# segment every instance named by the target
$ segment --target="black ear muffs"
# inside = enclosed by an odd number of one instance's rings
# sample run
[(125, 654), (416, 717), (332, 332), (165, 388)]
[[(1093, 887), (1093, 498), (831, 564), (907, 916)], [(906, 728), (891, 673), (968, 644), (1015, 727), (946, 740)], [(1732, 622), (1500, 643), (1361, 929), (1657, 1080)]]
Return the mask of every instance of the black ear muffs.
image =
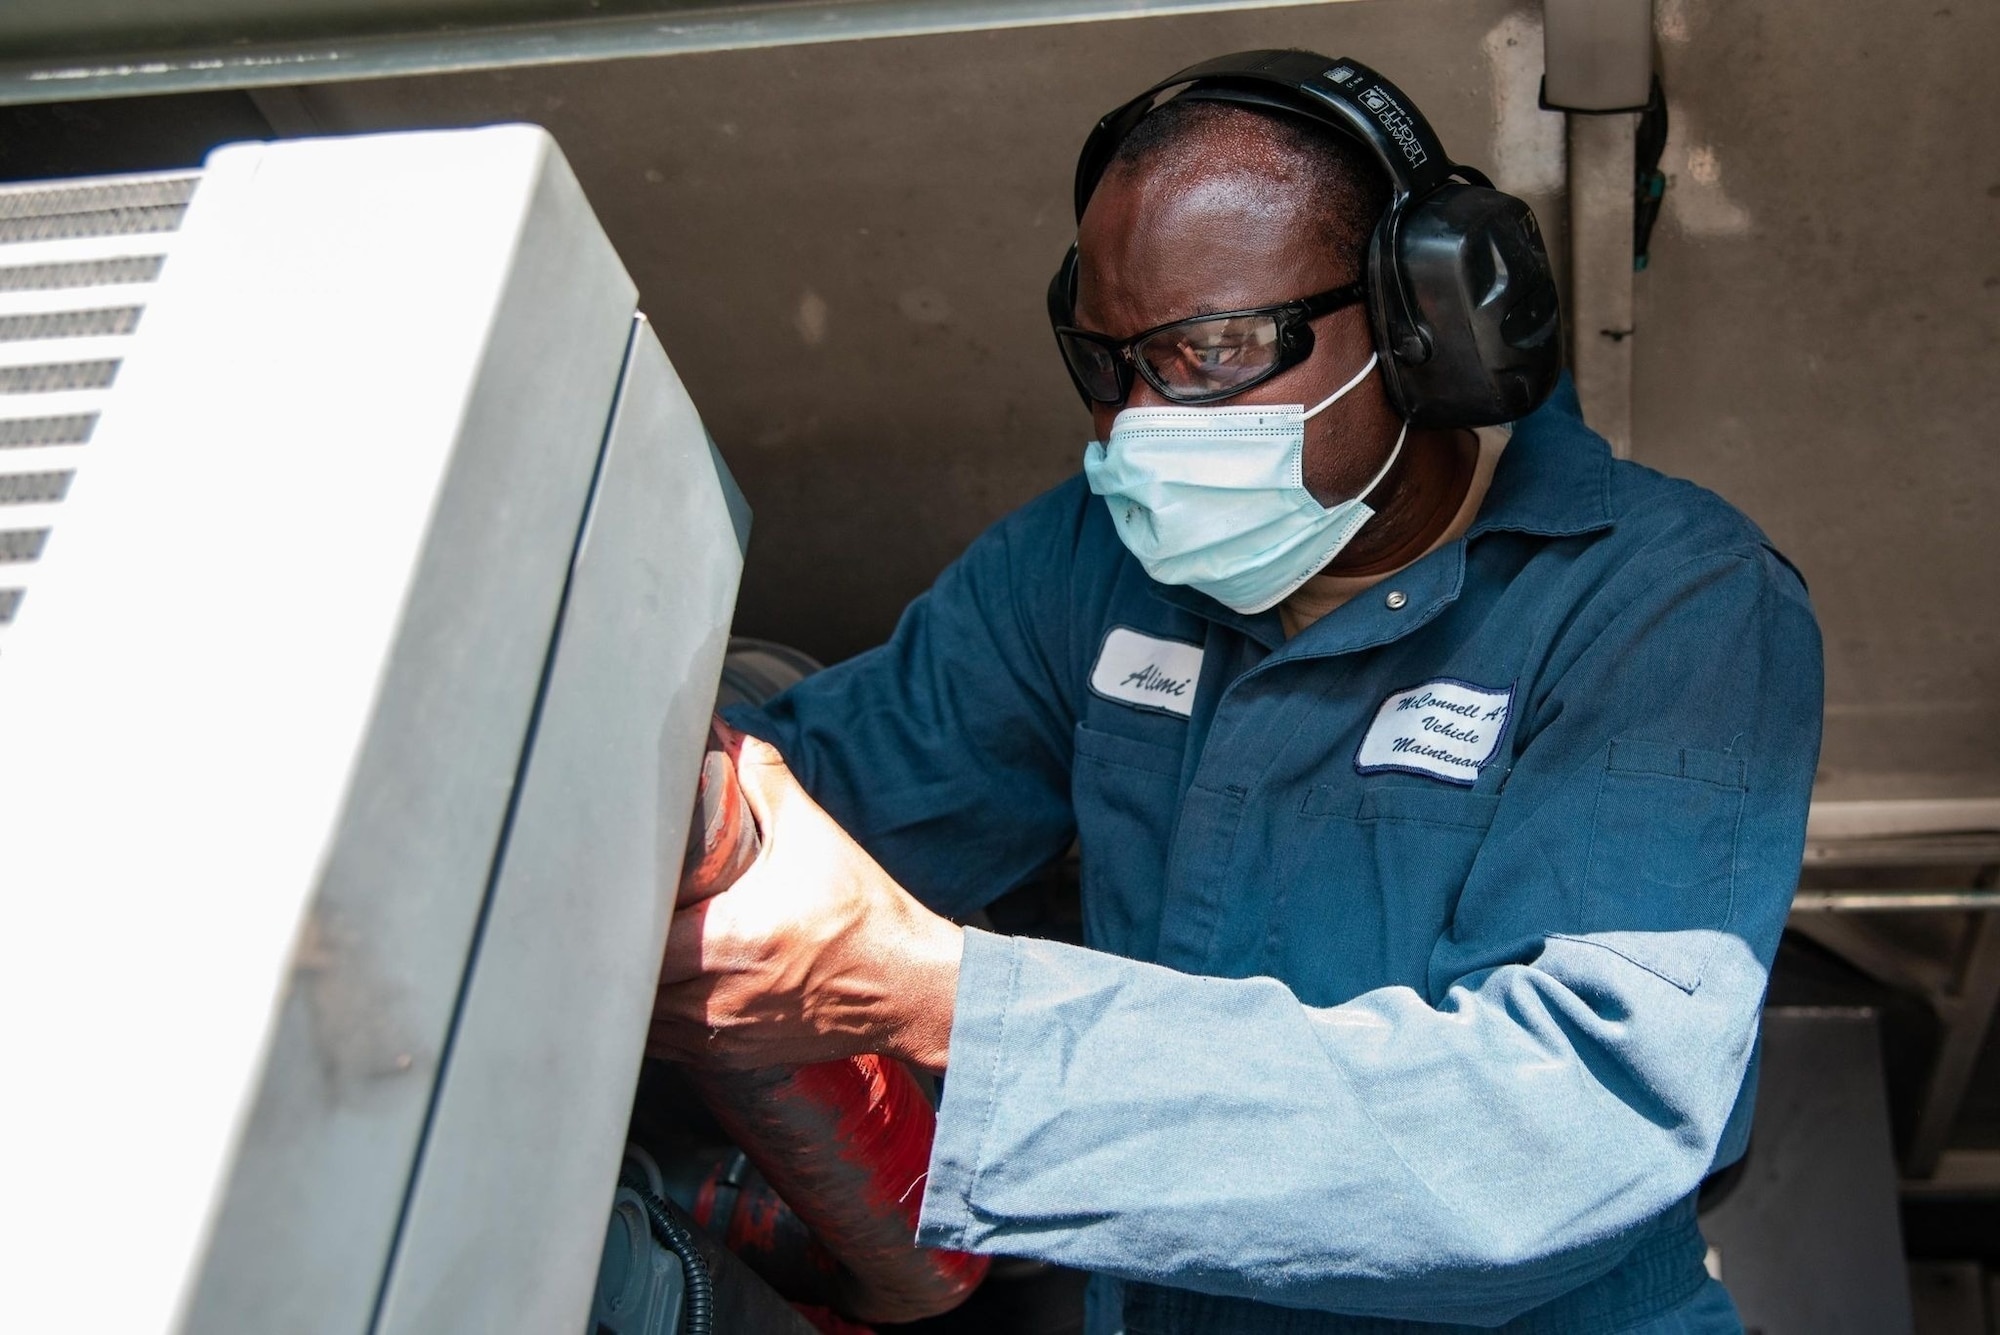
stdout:
[[(1517, 419), (1540, 405), (1552, 391), (1561, 367), (1560, 319), (1555, 285), (1536, 220), (1524, 201), (1482, 185), (1448, 184), (1408, 213), (1396, 237), (1396, 271), (1409, 292), (1415, 317), (1407, 329), (1394, 317), (1378, 327), (1378, 341), (1397, 350), (1386, 362), (1391, 398), (1413, 424), (1437, 426), (1473, 426)], [(1395, 313), (1394, 303), (1384, 302), (1382, 308)]]
[[(1087, 141), (1076, 168), (1075, 207), (1079, 219), (1119, 144), (1140, 120), (1164, 101), (1191, 98), (1234, 103), (1302, 117), (1347, 135), (1367, 148), (1391, 181), (1391, 202), (1371, 236), (1367, 254), (1368, 306), (1389, 400), (1413, 426), (1468, 427), (1514, 420), (1537, 408), (1554, 388), (1561, 366), (1560, 314), (1551, 268), (1533, 213), (1523, 201), (1493, 188), (1480, 172), (1451, 162), (1427, 121), (1402, 92), (1362, 63), (1300, 51), (1253, 51), (1219, 57), (1181, 71), (1103, 117)], [(1052, 325), (1071, 324), (1076, 292), (1077, 255), (1073, 244), (1047, 291)]]

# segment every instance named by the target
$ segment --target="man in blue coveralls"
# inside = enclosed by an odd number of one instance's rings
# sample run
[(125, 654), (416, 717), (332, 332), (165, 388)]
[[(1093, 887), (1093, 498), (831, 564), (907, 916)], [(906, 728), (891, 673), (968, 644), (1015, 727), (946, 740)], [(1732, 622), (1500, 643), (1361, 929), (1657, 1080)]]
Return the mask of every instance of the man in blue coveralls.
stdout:
[[(1693, 1198), (1702, 1177), (1743, 1152), (1760, 1000), (1795, 880), (1821, 721), (1820, 641), (1802, 581), (1752, 524), (1713, 494), (1611, 457), (1567, 386), (1511, 427), (1413, 426), (1395, 404), (1364, 278), (1370, 235), (1392, 199), (1378, 162), (1348, 137), (1276, 108), (1182, 96), (1146, 113), (1116, 144), (1082, 214), (1065, 354), (1095, 416), (1084, 472), (996, 524), (906, 612), (891, 641), (732, 719), (752, 735), (740, 771), (766, 846), (749, 875), (675, 924), (663, 976), (655, 1051), (749, 1067), (879, 1051), (949, 1074), (924, 1196), (921, 1241), (1090, 1269), (1093, 1331), (1244, 1335), (1443, 1330), (1710, 1332), (1741, 1329), (1726, 1293), (1705, 1274)], [(1080, 842), (1086, 948), (993, 935), (954, 924), (1063, 853)]]

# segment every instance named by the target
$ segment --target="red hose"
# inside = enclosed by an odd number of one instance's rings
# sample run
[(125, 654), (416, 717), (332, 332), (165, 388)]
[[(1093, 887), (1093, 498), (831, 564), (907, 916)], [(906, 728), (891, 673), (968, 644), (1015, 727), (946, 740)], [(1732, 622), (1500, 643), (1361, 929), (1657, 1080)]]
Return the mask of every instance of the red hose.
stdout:
[[(690, 1067), (692, 1083), (721, 1126), (842, 1267), (835, 1283), (836, 1308), (844, 1315), (862, 1321), (908, 1322), (948, 1310), (962, 1302), (985, 1277), (987, 1257), (915, 1246), (914, 1238), (935, 1127), (935, 1110), (911, 1073), (893, 1058), (866, 1055), (803, 1066), (740, 1071)], [(760, 837), (734, 772), (742, 736), (715, 719), (702, 768), (697, 809), (698, 838), (691, 841), (679, 896), (684, 906), (723, 891), (754, 862)]]
[(713, 1165), (696, 1188), (691, 1215), (722, 1238), (725, 1245), (790, 1302), (821, 1307), (834, 1300), (844, 1269), (740, 1151), (732, 1148)]

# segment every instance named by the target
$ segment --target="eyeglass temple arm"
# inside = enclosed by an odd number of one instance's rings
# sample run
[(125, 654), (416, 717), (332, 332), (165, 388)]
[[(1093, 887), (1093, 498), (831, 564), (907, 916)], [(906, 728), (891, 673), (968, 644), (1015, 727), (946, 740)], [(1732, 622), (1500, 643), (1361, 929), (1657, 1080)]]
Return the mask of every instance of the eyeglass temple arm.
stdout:
[(1366, 295), (1366, 285), (1364, 280), (1358, 279), (1345, 285), (1308, 297), (1299, 304), (1298, 309), (1306, 318), (1313, 318), (1364, 300)]

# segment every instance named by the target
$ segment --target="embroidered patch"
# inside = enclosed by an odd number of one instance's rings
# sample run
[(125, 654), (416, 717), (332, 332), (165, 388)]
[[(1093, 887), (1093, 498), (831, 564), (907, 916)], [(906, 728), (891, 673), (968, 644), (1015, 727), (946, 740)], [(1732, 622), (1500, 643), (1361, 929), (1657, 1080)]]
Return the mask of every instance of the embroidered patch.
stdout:
[(1507, 721), (1513, 688), (1491, 689), (1445, 677), (1390, 695), (1381, 705), (1357, 752), (1355, 763), (1358, 773), (1397, 771), (1420, 774), (1467, 786), (1474, 784), (1482, 767), (1493, 757)]
[(1141, 708), (1188, 718), (1191, 714), (1204, 651), (1201, 646), (1181, 641), (1157, 638), (1121, 626), (1112, 628), (1106, 636), (1090, 678), (1091, 690), (1104, 698)]

